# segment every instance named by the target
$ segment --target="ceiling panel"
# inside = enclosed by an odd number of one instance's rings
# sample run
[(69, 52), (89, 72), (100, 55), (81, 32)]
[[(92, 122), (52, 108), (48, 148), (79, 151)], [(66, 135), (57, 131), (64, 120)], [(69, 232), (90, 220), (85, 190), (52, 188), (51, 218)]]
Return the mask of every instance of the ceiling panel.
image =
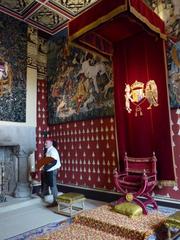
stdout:
[(16, 1), (16, 0), (15, 1), (9, 0), (0, 0), (0, 6), (3, 7), (5, 8), (3, 9), (9, 10), (16, 13), (20, 15), (22, 15), (35, 4), (36, 4), (38, 3), (34, 0), (33, 0)]
[(62, 30), (67, 26), (69, 21), (101, 0), (0, 0), (0, 12), (4, 13), (26, 22), (43, 31), (52, 35)]
[(36, 25), (42, 25), (47, 28), (52, 30), (56, 28), (58, 26), (63, 24), (68, 21), (68, 19), (62, 15), (57, 13), (45, 6), (42, 6), (29, 17), (32, 21), (34, 21)]
[(68, 1), (64, 0), (65, 1), (61, 0), (51, 0), (48, 2), (50, 2), (55, 5), (56, 5), (61, 8), (75, 16), (76, 15), (83, 11), (87, 8), (94, 4), (94, 3), (98, 1), (96, 0), (90, 0), (92, 1), (85, 0), (87, 1), (81, 0), (72, 0)]

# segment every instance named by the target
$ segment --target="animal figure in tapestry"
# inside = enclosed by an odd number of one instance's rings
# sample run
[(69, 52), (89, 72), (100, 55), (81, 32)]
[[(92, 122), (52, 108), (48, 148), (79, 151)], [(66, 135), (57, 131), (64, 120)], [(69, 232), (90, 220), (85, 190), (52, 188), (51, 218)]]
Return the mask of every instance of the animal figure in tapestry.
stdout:
[(99, 90), (97, 82), (97, 74), (99, 73), (100, 75), (105, 74), (106, 74), (106, 70), (105, 65), (103, 62), (99, 61), (94, 64), (90, 64), (90, 59), (86, 59), (88, 60), (85, 60), (82, 64), (81, 70), (79, 72), (77, 76), (78, 76), (78, 75), (83, 73), (84, 74), (86, 78), (91, 79), (92, 79), (94, 87), (96, 92), (99, 93)]
[[(50, 95), (49, 99), (50, 105), (54, 107), (48, 110), (51, 112), (50, 117), (50, 122), (54, 123), (54, 118), (56, 122), (63, 122), (71, 120), (80, 120), (89, 118), (90, 115), (92, 119), (93, 118), (101, 116), (109, 116), (113, 114), (113, 88), (112, 71), (111, 62), (104, 58), (75, 47), (73, 46), (69, 46), (69, 49), (65, 50), (60, 48), (58, 51), (58, 63), (56, 68), (54, 68), (54, 71), (49, 74), (51, 80), (50, 83)], [(67, 44), (65, 40), (64, 44), (64, 48), (67, 48)], [(66, 59), (64, 59), (64, 50), (66, 53)]]

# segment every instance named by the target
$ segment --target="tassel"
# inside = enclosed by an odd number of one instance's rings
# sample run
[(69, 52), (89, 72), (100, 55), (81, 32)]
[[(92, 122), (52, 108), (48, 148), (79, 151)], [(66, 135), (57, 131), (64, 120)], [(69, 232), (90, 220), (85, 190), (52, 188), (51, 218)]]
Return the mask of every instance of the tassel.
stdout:
[(177, 185), (176, 184), (173, 188), (174, 191), (178, 191), (179, 189)]
[(176, 114), (180, 114), (180, 110), (179, 107), (176, 111)]
[(179, 126), (180, 124), (180, 118), (179, 116), (177, 123)]
[(180, 136), (180, 129), (179, 127), (178, 136)]

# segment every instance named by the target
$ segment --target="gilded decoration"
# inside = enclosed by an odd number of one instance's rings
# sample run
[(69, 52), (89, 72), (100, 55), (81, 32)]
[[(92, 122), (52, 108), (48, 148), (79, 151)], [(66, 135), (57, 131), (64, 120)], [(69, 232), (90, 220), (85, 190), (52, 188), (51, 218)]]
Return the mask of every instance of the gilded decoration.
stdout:
[(158, 181), (158, 188), (161, 189), (163, 187), (172, 187), (177, 188), (177, 181), (167, 180), (160, 180), (162, 181)]
[(133, 194), (131, 193), (127, 193), (125, 197), (127, 198), (125, 199), (129, 202), (132, 202), (133, 200)]
[(151, 110), (153, 106), (156, 107), (158, 106), (158, 93), (157, 86), (154, 80), (149, 80), (146, 85), (145, 87), (144, 84), (144, 83), (136, 80), (132, 85), (128, 84), (126, 84), (125, 89), (125, 106), (128, 113), (131, 113), (132, 109), (131, 106), (131, 102), (135, 107), (135, 116), (137, 117), (138, 115), (141, 116), (143, 115), (142, 108), (142, 104), (147, 100), (149, 104), (150, 105), (146, 108), (149, 110), (150, 108)]

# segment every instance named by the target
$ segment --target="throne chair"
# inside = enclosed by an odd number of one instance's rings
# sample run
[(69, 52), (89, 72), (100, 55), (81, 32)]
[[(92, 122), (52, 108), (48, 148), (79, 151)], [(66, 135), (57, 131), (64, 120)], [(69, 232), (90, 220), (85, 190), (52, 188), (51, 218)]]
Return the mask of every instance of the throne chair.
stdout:
[(121, 193), (121, 197), (118, 199), (116, 203), (118, 204), (126, 201), (130, 202), (134, 202), (139, 205), (143, 209), (143, 213), (146, 214), (148, 213), (147, 209), (147, 205), (151, 204), (155, 210), (156, 209), (158, 208), (157, 204), (153, 198), (152, 196), (152, 192), (157, 183), (157, 175), (156, 164), (157, 160), (154, 152), (153, 155), (149, 157), (129, 157), (126, 152), (125, 154), (125, 159), (124, 157), (125, 167), (123, 172), (118, 172), (117, 169), (114, 172), (114, 178), (115, 186), (117, 190), (117, 192)]

